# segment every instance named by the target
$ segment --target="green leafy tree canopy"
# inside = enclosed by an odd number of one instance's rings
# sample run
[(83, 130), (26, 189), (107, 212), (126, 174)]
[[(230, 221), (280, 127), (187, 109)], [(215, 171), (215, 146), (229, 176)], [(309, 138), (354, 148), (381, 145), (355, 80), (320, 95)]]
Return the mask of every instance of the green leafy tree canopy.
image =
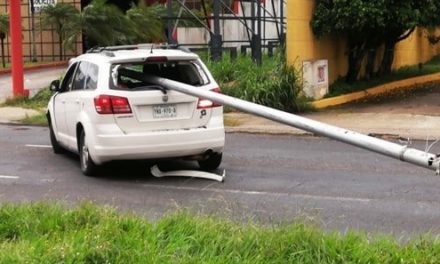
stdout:
[(9, 15), (7, 14), (0, 14), (0, 38), (3, 39), (5, 38), (9, 31)]
[[(394, 49), (396, 44), (400, 41), (408, 37), (417, 26), (421, 26), (429, 24), (437, 26), (440, 22), (439, 4), (437, 0), (316, 0), (316, 4), (311, 24), (314, 34), (318, 37), (329, 35), (347, 38), (349, 68), (346, 77), (348, 82), (358, 80), (363, 59), (369, 54), (369, 60), (371, 64), (376, 60), (377, 50), (381, 47), (385, 47), (385, 51), (381, 61), (380, 70), (375, 74), (385, 74), (390, 72), (394, 57)], [(376, 67), (370, 65), (366, 69), (373, 72)]]

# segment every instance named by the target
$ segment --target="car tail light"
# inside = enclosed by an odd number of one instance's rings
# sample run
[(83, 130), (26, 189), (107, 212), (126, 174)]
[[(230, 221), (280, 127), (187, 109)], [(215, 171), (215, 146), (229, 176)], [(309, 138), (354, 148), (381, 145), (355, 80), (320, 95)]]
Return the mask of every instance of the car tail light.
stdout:
[[(221, 104), (214, 102), (208, 99), (200, 98), (199, 98), (197, 106), (197, 109), (205, 109), (217, 107), (223, 106)], [(221, 93), (221, 89), (219, 88), (215, 88), (210, 90), (212, 92)]]
[(98, 114), (127, 114), (132, 113), (131, 108), (129, 104), (128, 99), (124, 97), (107, 95), (100, 95), (94, 98), (95, 108)]

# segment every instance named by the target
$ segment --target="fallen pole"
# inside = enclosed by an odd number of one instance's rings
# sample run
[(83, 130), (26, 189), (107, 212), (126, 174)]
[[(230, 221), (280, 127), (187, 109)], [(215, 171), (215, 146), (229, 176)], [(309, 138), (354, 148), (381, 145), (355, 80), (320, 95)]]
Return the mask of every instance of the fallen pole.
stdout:
[(369, 136), (356, 132), (330, 125), (285, 112), (261, 105), (249, 102), (229, 96), (205, 90), (189, 85), (156, 76), (147, 76), (149, 82), (183, 93), (210, 100), (214, 102), (229, 106), (242, 111), (307, 131), (319, 135), (323, 136), (381, 154), (406, 162), (436, 171), (438, 176), (440, 173), (440, 155), (430, 153)]

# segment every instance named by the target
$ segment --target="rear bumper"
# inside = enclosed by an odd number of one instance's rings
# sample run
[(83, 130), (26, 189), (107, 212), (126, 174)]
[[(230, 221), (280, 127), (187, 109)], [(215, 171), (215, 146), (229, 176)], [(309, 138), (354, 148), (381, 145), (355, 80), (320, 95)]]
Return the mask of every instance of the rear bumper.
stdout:
[(142, 159), (165, 158), (183, 157), (202, 154), (208, 150), (219, 153), (223, 152), (225, 140), (225, 133), (223, 127), (207, 128), (203, 127), (194, 129), (180, 130), (168, 130), (143, 133), (123, 134), (124, 133), (105, 134), (97, 135), (93, 140), (89, 146), (90, 153), (95, 163), (99, 164), (113, 160)]

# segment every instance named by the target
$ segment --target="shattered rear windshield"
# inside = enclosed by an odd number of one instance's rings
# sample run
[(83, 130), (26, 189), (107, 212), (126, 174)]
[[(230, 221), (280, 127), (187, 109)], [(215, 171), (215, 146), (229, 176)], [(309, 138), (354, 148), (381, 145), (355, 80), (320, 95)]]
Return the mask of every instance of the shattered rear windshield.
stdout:
[(131, 63), (117, 64), (113, 64), (111, 68), (111, 76), (110, 85), (111, 89), (137, 90), (139, 89), (157, 86), (156, 84), (149, 82), (148, 77), (150, 75), (161, 77), (180, 82), (194, 86), (202, 86), (209, 83), (209, 79), (200, 65), (195, 61), (168, 61), (166, 62)]

